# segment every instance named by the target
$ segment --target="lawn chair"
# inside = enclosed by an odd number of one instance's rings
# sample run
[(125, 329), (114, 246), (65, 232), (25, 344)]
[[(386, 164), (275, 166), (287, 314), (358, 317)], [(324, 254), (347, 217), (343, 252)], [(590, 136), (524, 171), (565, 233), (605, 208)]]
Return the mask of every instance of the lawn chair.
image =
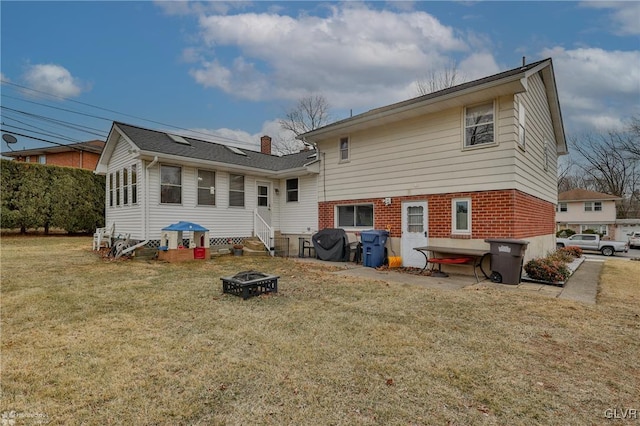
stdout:
[(95, 234), (94, 232), (92, 249), (95, 251), (101, 249), (103, 245), (108, 248), (111, 248), (112, 244), (112, 240), (115, 230), (115, 223), (112, 223), (110, 226), (102, 228), (97, 228)]

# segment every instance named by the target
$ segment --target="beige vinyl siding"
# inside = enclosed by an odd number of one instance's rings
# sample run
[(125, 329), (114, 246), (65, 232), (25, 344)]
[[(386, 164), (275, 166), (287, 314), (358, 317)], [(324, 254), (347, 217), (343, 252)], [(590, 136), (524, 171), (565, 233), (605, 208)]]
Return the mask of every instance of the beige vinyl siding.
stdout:
[[(524, 104), (526, 113), (526, 150), (515, 149), (517, 166), (515, 170), (516, 188), (524, 192), (555, 204), (557, 200), (557, 164), (556, 143), (544, 83), (537, 73), (528, 79), (528, 91), (517, 96), (517, 100)], [(545, 153), (545, 139), (551, 145), (549, 166), (546, 171), (544, 167)], [(518, 112), (514, 110), (514, 126), (513, 126), (515, 146), (517, 146)]]
[(279, 219), (279, 223), (273, 223), (284, 234), (301, 234), (313, 231), (317, 231), (318, 224), (317, 185), (317, 175), (302, 176), (298, 178), (299, 182), (299, 200), (295, 202), (286, 203), (286, 179), (281, 180), (279, 184), (280, 193), (277, 197), (280, 212)]
[[(107, 183), (105, 216), (107, 224), (115, 223), (116, 227), (116, 234), (131, 234), (131, 238), (138, 239), (143, 239), (143, 218), (144, 200), (142, 191), (144, 187), (144, 176), (142, 163), (138, 160), (133, 158), (128, 151), (132, 146), (125, 140), (121, 137), (117, 143), (109, 163), (106, 178)], [(133, 205), (123, 205), (122, 202), (117, 206), (114, 199), (114, 207), (109, 207), (109, 175), (113, 172), (115, 180), (115, 172), (119, 171), (119, 176), (122, 182), (123, 177), (122, 168), (129, 168), (128, 176), (131, 176), (130, 169), (133, 164), (137, 165), (138, 195), (137, 204)], [(121, 201), (123, 196), (123, 188), (124, 182), (121, 183), (120, 195)], [(129, 192), (129, 201), (131, 201), (131, 192)]]
[(322, 186), (326, 180), (326, 201), (377, 197), (383, 194), (388, 197), (465, 191), (478, 191), (513, 188), (515, 184), (513, 180), (515, 161), (512, 144), (506, 142), (513, 139), (513, 124), (512, 97), (503, 97), (496, 100), (496, 111), (495, 126), (498, 145), (463, 149), (463, 108), (458, 107), (426, 116), (350, 134), (350, 163), (339, 164), (337, 140), (326, 140), (318, 143), (325, 162), (319, 178), (319, 199), (323, 201), (325, 192)]

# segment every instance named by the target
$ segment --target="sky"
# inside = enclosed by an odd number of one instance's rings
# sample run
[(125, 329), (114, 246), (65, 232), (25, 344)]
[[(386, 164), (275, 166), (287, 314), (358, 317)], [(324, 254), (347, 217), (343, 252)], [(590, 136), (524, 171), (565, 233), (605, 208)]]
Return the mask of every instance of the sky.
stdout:
[(462, 83), (520, 66), (524, 56), (527, 63), (551, 57), (553, 62), (566, 135), (622, 129), (632, 115), (640, 116), (640, 2), (474, 2), (422, 1), (350, 2), (257, 2), (47, 1), (0, 1), (1, 33), (0, 77), (2, 130), (22, 134), (14, 145), (2, 142), (1, 152), (106, 138), (113, 121), (182, 134), (189, 129), (195, 136), (259, 151), (259, 136), (286, 137), (278, 122), (301, 97), (320, 94), (327, 100), (333, 121), (417, 96), (416, 82), (454, 66)]

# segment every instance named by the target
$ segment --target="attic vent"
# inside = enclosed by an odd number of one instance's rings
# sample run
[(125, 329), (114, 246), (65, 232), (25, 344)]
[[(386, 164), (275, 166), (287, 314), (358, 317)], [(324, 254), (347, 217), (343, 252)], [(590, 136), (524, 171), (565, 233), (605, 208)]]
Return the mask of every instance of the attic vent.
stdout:
[(185, 145), (191, 145), (188, 141), (181, 136), (167, 133), (167, 137), (168, 135), (174, 142)]
[(239, 155), (246, 156), (247, 154), (239, 149), (235, 147), (226, 145), (225, 144), (226, 148), (227, 148), (234, 153)]

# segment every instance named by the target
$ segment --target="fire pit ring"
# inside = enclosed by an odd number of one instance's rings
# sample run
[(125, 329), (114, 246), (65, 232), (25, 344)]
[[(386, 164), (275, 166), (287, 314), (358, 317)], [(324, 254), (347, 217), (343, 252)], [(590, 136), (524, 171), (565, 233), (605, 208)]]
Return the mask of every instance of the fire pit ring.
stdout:
[(279, 276), (271, 275), (256, 271), (242, 271), (233, 276), (220, 278), (223, 285), (223, 293), (227, 293), (239, 296), (245, 299), (262, 294), (274, 292), (277, 293), (277, 283)]

